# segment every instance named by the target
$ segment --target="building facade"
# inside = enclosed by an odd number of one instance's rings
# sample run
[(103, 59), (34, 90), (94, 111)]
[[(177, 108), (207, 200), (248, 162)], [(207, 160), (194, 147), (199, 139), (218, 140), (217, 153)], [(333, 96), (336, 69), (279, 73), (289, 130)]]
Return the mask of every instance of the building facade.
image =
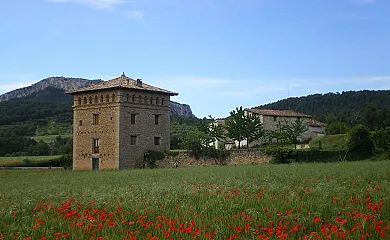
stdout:
[[(290, 110), (276, 110), (264, 109), (252, 108), (250, 109), (245, 109), (244, 114), (247, 115), (254, 115), (258, 116), (260, 120), (263, 125), (263, 130), (270, 132), (279, 130), (282, 124), (290, 124), (298, 119), (302, 120), (307, 127), (307, 130), (300, 135), (300, 140), (304, 141), (308, 139), (313, 138), (317, 136), (325, 136), (325, 128), (326, 124), (316, 121), (309, 115)], [(230, 139), (226, 139), (221, 143), (217, 140), (213, 143), (218, 149), (220, 145), (224, 145), (226, 149), (231, 149), (233, 146), (238, 147), (239, 143)], [(225, 125), (228, 120), (226, 119), (217, 119), (213, 124), (220, 125)], [(254, 141), (249, 144), (249, 147), (264, 144), (260, 139)], [(246, 146), (248, 141), (244, 140), (240, 142), (240, 146)]]
[(147, 150), (166, 151), (170, 148), (169, 128), (170, 124), (170, 97), (179, 94), (143, 83), (141, 79), (134, 80), (122, 74), (120, 77), (84, 88), (67, 92), (74, 97), (73, 110), (74, 114), (73, 129), (73, 170), (122, 169), (144, 167), (144, 154)]

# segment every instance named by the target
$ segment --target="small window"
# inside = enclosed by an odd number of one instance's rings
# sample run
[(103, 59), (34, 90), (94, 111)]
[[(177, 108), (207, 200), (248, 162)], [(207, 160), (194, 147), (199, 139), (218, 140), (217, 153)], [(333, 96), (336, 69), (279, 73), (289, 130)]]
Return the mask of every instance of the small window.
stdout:
[(83, 101), (85, 105), (86, 103), (87, 105), (87, 98), (85, 96)]
[(99, 153), (99, 139), (93, 139), (93, 153), (95, 154)]
[(109, 102), (109, 95), (107, 93), (106, 98), (106, 102)]
[(161, 145), (161, 137), (154, 137), (154, 145)]
[(150, 104), (154, 104), (153, 103), (154, 100), (152, 96), (150, 99)]
[(79, 97), (78, 100), (78, 105), (81, 105), (82, 99), (81, 101), (81, 97)]
[(129, 102), (129, 94), (126, 94), (126, 101)]
[(159, 103), (159, 99), (160, 98), (156, 97), (156, 105), (157, 105), (161, 104)]
[(132, 102), (135, 102), (135, 95), (133, 93), (132, 98)]
[(139, 100), (138, 98), (139, 103), (142, 103), (142, 98), (140, 94), (139, 96)]
[(137, 143), (137, 136), (135, 135), (131, 135), (130, 138), (130, 145), (136, 145)]
[(159, 123), (159, 119), (160, 115), (156, 115), (158, 114), (154, 115), (155, 117), (155, 125), (158, 125)]
[(98, 103), (98, 96), (95, 96), (95, 103)]
[(165, 99), (163, 97), (162, 100), (161, 105), (164, 105), (165, 103)]
[(114, 94), (112, 94), (112, 102), (116, 102), (116, 95)]
[(147, 96), (145, 96), (144, 99), (144, 103), (147, 104), (148, 102)]
[(93, 125), (98, 125), (99, 123), (99, 114), (93, 114)]
[(135, 124), (136, 120), (136, 114), (131, 114), (131, 122), (130, 120), (131, 124)]
[(92, 96), (90, 96), (89, 99), (89, 104), (92, 104)]
[(82, 120), (79, 120), (79, 126), (82, 126)]
[(277, 121), (277, 117), (275, 115), (273, 118), (274, 121)]
[(103, 95), (101, 95), (100, 98), (100, 103), (103, 103)]

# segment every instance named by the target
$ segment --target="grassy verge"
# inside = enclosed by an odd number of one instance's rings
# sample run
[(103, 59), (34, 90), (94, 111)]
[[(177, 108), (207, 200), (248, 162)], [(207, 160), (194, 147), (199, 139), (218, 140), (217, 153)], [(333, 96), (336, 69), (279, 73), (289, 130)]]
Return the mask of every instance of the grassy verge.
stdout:
[[(329, 135), (322, 137), (317, 137), (312, 140), (309, 144), (310, 148), (315, 149), (319, 149), (320, 144), (323, 150), (333, 151), (346, 150), (347, 148), (347, 142), (348, 136), (345, 134), (339, 134), (337, 135)], [(322, 141), (321, 142), (321, 143), (318, 142)]]
[(288, 239), (335, 239), (339, 238), (360, 239), (384, 239), (390, 237), (390, 161), (317, 164), (268, 165), (209, 167), (144, 170), (83, 172), (67, 171), (61, 172), (39, 171), (0, 171), (0, 238), (9, 239), (43, 238), (98, 239), (273, 239), (281, 238)]
[(52, 156), (20, 156), (4, 157), (0, 157), (0, 166), (4, 165), (8, 165), (9, 166), (13, 164), (21, 163), (26, 159), (28, 159), (30, 161), (36, 162), (41, 161), (45, 161), (58, 158), (62, 156), (60, 155), (54, 155)]

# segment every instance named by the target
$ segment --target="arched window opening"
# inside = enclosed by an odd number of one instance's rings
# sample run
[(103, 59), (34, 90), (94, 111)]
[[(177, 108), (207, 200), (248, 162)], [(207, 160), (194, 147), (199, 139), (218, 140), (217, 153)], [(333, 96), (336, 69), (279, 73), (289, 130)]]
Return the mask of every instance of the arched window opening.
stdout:
[(100, 103), (103, 103), (103, 95), (101, 95), (100, 98)]
[(132, 102), (135, 102), (135, 95), (133, 93), (132, 98)]
[(126, 101), (129, 102), (129, 94), (126, 94)]
[(160, 98), (156, 97), (156, 105), (159, 105), (159, 99)]
[(92, 104), (92, 96), (90, 96), (89, 99), (89, 104)]
[(87, 104), (87, 97), (84, 97), (84, 101), (83, 99), (84, 104)]
[(98, 96), (95, 96), (95, 103), (98, 103)]
[(139, 103), (142, 103), (142, 97), (143, 96), (139, 95), (139, 101), (138, 99)]
[(82, 101), (80, 96), (78, 99), (78, 105), (81, 105)]
[(150, 99), (150, 104), (153, 104), (153, 100), (154, 100), (152, 96)]
[(161, 105), (164, 105), (165, 103), (165, 99), (163, 97), (162, 100)]
[(147, 104), (148, 103), (147, 99), (148, 101), (147, 96), (145, 96), (144, 99), (144, 103)]
[(109, 102), (109, 94), (107, 94), (106, 97), (106, 102)]
[(114, 94), (112, 94), (112, 102), (116, 102), (116, 95)]

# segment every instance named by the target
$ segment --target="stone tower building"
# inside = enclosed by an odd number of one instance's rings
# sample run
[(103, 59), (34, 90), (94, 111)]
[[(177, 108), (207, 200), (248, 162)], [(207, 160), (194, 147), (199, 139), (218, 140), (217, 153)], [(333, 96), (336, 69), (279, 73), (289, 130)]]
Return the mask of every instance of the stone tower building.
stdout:
[(66, 92), (74, 97), (73, 146), (73, 170), (122, 169), (142, 167), (144, 163), (144, 154), (147, 150), (166, 151), (170, 148), (169, 128), (170, 124), (170, 97), (179, 94), (143, 83), (141, 79), (134, 80), (124, 75), (120, 77), (84, 88)]

